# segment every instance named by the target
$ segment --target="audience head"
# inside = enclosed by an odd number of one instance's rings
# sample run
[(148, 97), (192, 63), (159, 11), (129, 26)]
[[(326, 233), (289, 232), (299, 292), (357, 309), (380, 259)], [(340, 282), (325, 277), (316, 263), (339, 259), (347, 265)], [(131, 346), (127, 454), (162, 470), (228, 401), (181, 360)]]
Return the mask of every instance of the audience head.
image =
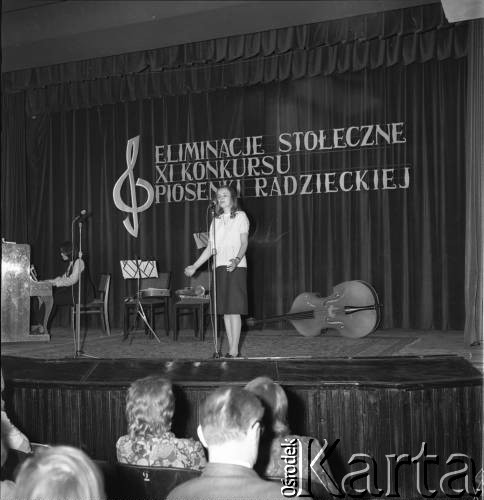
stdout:
[(138, 437), (147, 438), (159, 436), (166, 432), (170, 431), (175, 405), (174, 395), (171, 382), (163, 377), (157, 376), (150, 376), (134, 381), (127, 391), (126, 416), (128, 423), (128, 431), (130, 438), (134, 440)]
[(208, 396), (201, 407), (200, 424), (198, 430), (199, 436), (202, 442), (209, 450), (210, 460), (215, 461), (212, 456), (212, 450), (216, 449), (219, 457), (223, 456), (224, 451), (234, 450), (239, 458), (253, 466), (257, 458), (257, 453), (261, 428), (261, 422), (264, 411), (263, 406), (256, 396), (242, 388), (220, 388)]
[(277, 436), (283, 436), (289, 434), (289, 429), (287, 421), (288, 407), (288, 401), (284, 389), (278, 384), (268, 377), (257, 377), (248, 383), (245, 387), (246, 390), (256, 395), (262, 402), (265, 408), (266, 424), (268, 428)]
[(82, 450), (68, 446), (57, 446), (39, 450), (35, 455), (24, 462), (21, 467), (16, 480), (15, 499), (22, 500), (103, 500), (105, 496), (102, 477), (96, 465)]

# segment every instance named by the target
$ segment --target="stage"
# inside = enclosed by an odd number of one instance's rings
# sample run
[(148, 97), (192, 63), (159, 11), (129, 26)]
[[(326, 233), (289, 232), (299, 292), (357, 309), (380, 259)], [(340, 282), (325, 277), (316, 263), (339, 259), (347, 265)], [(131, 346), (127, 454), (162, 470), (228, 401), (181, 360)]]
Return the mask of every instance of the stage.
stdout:
[[(293, 328), (282, 330), (251, 330), (242, 332), (240, 348), (242, 357), (257, 358), (279, 357), (294, 358), (337, 358), (395, 356), (458, 355), (466, 359), (483, 373), (483, 346), (470, 347), (464, 344), (462, 331), (451, 331), (379, 330), (361, 339), (347, 339), (332, 331), (320, 336), (310, 338), (301, 336)], [(113, 359), (124, 358), (171, 360), (176, 359), (194, 359), (205, 360), (210, 358), (214, 351), (213, 338), (210, 329), (206, 332), (204, 342), (198, 340), (191, 330), (181, 330), (178, 341), (174, 341), (162, 330), (156, 331), (161, 343), (138, 330), (131, 339), (123, 342), (121, 329), (114, 329), (108, 338), (93, 325), (82, 330), (83, 350), (88, 354), (96, 357)], [(49, 359), (63, 359), (72, 358), (75, 352), (71, 329), (62, 327), (54, 327), (51, 332), (51, 342), (23, 342), (2, 344), (3, 355)], [(222, 353), (227, 352), (227, 345), (222, 338)]]

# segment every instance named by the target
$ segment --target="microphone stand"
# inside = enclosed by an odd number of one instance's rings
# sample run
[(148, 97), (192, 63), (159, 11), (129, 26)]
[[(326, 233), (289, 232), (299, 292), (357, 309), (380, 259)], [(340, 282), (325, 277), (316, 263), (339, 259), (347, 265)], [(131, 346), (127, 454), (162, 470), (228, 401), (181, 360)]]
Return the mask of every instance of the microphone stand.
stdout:
[[(217, 251), (216, 244), (216, 217), (215, 213), (216, 207), (214, 206), (210, 206), (209, 209), (211, 213), (213, 226), (213, 246), (211, 250), (212, 256), (212, 272), (213, 308), (213, 315), (215, 319), (213, 323), (213, 336), (214, 352), (212, 357), (215, 359), (221, 358), (221, 354), (218, 349), (218, 326), (217, 303), (217, 291), (216, 268)], [(210, 243), (210, 237), (209, 239), (209, 245)]]
[[(84, 353), (81, 349), (81, 332), (80, 325), (81, 297), (82, 277), (82, 273), (79, 269), (79, 272), (77, 301), (75, 305), (76, 316), (76, 320), (74, 333), (75, 345), (75, 358), (84, 357), (93, 358), (98, 359), (94, 356), (90, 355)], [(78, 223), (79, 233), (79, 247), (78, 258), (80, 262), (83, 256), (82, 249), (82, 230), (83, 222), (81, 216)]]

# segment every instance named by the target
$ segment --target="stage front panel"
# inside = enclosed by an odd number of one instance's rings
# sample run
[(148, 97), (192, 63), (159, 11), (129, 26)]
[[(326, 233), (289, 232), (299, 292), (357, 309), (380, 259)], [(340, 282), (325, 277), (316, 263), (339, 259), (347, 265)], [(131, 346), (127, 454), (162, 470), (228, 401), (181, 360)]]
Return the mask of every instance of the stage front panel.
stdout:
[[(283, 385), (289, 399), (289, 425), (294, 433), (313, 436), (334, 446), (328, 461), (337, 481), (341, 482), (345, 475), (362, 469), (362, 463), (351, 463), (355, 455), (368, 457), (376, 471), (375, 484), (386, 492), (394, 483), (393, 473), (398, 475), (398, 492), (404, 498), (419, 498), (417, 471), (418, 457), (424, 454), (438, 457), (437, 463), (427, 464), (427, 485), (439, 490), (440, 478), (459, 466), (447, 464), (448, 458), (457, 453), (471, 457), (477, 470), (481, 467), (480, 444), (482, 440), (482, 376), (469, 362), (456, 356), (395, 358), (306, 360), (307, 370), (302, 370), (301, 360), (182, 361), (90, 360), (42, 361), (5, 357), (2, 363), (6, 381), (5, 395), (7, 411), (11, 418), (32, 441), (55, 444), (69, 444), (80, 447), (97, 459), (116, 462), (115, 445), (118, 437), (126, 433), (125, 406), (126, 391), (131, 381), (150, 374), (158, 373), (173, 379), (176, 402), (173, 430), (177, 436), (197, 438), (196, 430), (202, 402), (213, 389), (222, 385), (242, 386), (255, 376), (269, 374)], [(410, 463), (404, 463), (393, 472), (388, 468), (393, 456), (408, 455)], [(362, 478), (353, 482), (352, 488), (364, 488), (366, 479)]]

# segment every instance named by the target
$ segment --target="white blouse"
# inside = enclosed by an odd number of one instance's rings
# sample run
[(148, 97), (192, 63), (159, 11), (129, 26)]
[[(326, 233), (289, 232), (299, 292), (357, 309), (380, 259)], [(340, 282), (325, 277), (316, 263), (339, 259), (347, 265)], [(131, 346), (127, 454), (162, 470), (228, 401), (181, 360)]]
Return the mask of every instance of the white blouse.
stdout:
[[(235, 258), (240, 250), (241, 244), (240, 234), (248, 234), (249, 230), (249, 221), (244, 211), (237, 211), (235, 217), (231, 218), (230, 214), (223, 214), (212, 221), (210, 228), (210, 242), (211, 254), (215, 246), (216, 251), (216, 266), (229, 266), (230, 260)], [(247, 261), (244, 255), (237, 267), (247, 267)], [(214, 240), (214, 222), (215, 224), (215, 243)]]

